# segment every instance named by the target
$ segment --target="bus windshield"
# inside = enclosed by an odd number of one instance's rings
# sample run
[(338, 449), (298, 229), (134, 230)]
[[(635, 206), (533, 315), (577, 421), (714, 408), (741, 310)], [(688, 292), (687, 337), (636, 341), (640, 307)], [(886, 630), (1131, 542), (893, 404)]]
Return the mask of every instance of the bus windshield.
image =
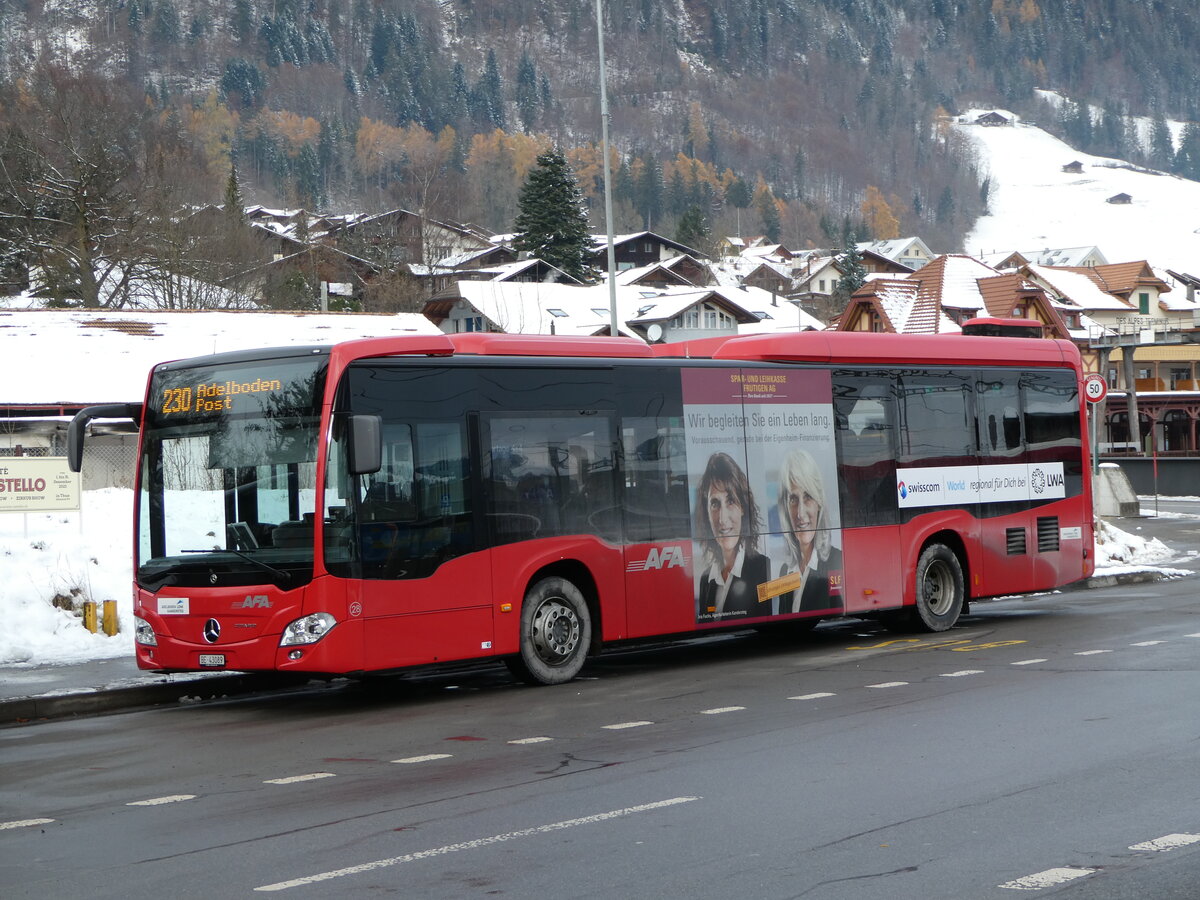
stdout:
[(205, 586), (271, 583), (286, 589), (311, 581), (314, 551), (315, 475), (320, 407), (327, 356), (313, 354), (302, 357), (276, 358), (204, 366), (170, 365), (158, 368), (153, 375), (145, 414), (138, 501), (136, 578), (139, 584), (151, 591), (167, 585)]

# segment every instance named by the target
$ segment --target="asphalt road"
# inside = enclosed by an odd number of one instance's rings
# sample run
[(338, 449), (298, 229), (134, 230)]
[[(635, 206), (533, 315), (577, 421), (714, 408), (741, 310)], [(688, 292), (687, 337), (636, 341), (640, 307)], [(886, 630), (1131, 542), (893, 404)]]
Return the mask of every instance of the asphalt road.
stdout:
[[(555, 689), (518, 686), (501, 671), (337, 684), (321, 690), (42, 724), (0, 731), (0, 894), (6, 898), (292, 896), (691, 898), (1003, 898), (1021, 894), (1076, 898), (1194, 898), (1200, 890), (1200, 606), (1194, 577), (976, 604), (961, 626), (944, 635), (897, 637), (859, 621), (824, 626), (799, 645), (746, 634), (610, 654), (588, 666), (581, 680)], [(1200, 520), (1145, 519), (1135, 527), (1185, 549), (1172, 566), (1199, 569)]]

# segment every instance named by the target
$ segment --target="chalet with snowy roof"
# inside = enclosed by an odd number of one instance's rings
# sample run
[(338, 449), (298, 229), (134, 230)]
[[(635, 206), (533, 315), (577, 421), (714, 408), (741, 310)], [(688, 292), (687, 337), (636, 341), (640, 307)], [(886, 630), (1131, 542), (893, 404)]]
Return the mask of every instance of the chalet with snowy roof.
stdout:
[(1084, 312), (1102, 326), (1115, 331), (1136, 332), (1155, 325), (1154, 319), (1169, 319), (1171, 311), (1163, 296), (1172, 290), (1167, 283), (1157, 276), (1146, 261), (1133, 262), (1083, 267), (1058, 267), (1029, 264), (1018, 270), (1024, 277), (1043, 288), (1054, 300)]
[[(615, 235), (613, 239), (614, 257), (617, 270), (640, 267), (668, 260), (682, 254), (697, 259), (705, 258), (704, 254), (692, 248), (649, 231), (643, 231), (631, 234)], [(607, 237), (603, 235), (594, 235), (593, 264), (603, 269), (607, 267)]]
[[(611, 331), (610, 292), (607, 284), (582, 286), (501, 282), (461, 282), (426, 302), (424, 314), (446, 334), (479, 331), (530, 334), (606, 335)], [(752, 289), (713, 287), (626, 285), (618, 282), (616, 289), (619, 333), (651, 341), (680, 340), (736, 334), (740, 326), (757, 324), (764, 319), (745, 304), (749, 303), (766, 310), (771, 307), (771, 295)], [(795, 313), (789, 310), (784, 315), (789, 322), (796, 323)]]
[(1064, 173), (1077, 174), (1081, 174), (1083, 171), (1083, 163), (1077, 160), (1061, 166)]
[(908, 237), (857, 243), (856, 247), (861, 255), (871, 253), (903, 266), (910, 270), (917, 270), (934, 258), (934, 254), (920, 237)]
[(343, 286), (335, 296), (346, 304), (343, 308), (361, 308), (365, 287), (382, 272), (378, 266), (367, 260), (352, 256), (333, 247), (318, 244), (305, 247), (299, 251), (276, 259), (238, 275), (230, 284), (259, 306), (269, 308), (302, 309), (320, 309), (322, 284)]
[(966, 321), (976, 318), (1023, 318), (1042, 325), (1047, 337), (1071, 338), (1069, 323), (1056, 308), (1043, 290), (1016, 274), (1001, 274), (975, 259), (961, 255), (944, 255), (937, 258), (919, 271), (903, 279), (881, 278), (869, 280), (853, 294), (838, 323), (838, 330), (914, 333), (959, 332)]
[(974, 124), (987, 127), (1007, 126), (1012, 124), (1012, 121), (1007, 117), (994, 110), (976, 118)]
[(1108, 264), (1108, 260), (1098, 246), (1081, 246), (1079, 247), (1052, 248), (984, 254), (978, 256), (982, 261), (996, 269), (1003, 271), (1016, 270), (1028, 264), (1069, 267), (1091, 267)]
[(1107, 198), (1106, 202), (1110, 204), (1126, 205), (1132, 203), (1132, 197), (1130, 194), (1122, 192)]
[(349, 253), (373, 259), (383, 259), (390, 263), (427, 263), (491, 247), (492, 243), (467, 226), (434, 219), (403, 209), (396, 209), (379, 214), (348, 217), (327, 233), (326, 241)]

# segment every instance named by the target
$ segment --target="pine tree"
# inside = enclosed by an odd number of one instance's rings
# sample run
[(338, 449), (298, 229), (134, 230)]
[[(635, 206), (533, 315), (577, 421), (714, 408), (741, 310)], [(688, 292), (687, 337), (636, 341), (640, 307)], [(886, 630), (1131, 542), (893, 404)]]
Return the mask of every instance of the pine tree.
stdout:
[(245, 223), (245, 216), (244, 203), (237, 171), (236, 163), (231, 159), (230, 170), (226, 185), (224, 200), (224, 211), (231, 221), (239, 225)]
[(711, 256), (711, 237), (709, 227), (700, 208), (694, 205), (688, 207), (680, 218), (677, 228), (675, 237), (676, 241), (707, 256)]
[(538, 83), (535, 65), (527, 53), (523, 53), (518, 66), (518, 71), (516, 91), (516, 101), (523, 132), (528, 133), (532, 131), (537, 115), (539, 102), (538, 95)]
[(862, 256), (852, 238), (847, 243), (838, 261), (841, 270), (843, 274), (832, 295), (838, 302), (838, 307), (844, 307), (850, 297), (866, 280), (867, 273), (862, 261)]
[(597, 278), (591, 262), (592, 244), (582, 194), (574, 175), (562, 154), (556, 149), (541, 153), (521, 190), (518, 200), (519, 213), (514, 224), (514, 248), (555, 266), (584, 283), (593, 283)]

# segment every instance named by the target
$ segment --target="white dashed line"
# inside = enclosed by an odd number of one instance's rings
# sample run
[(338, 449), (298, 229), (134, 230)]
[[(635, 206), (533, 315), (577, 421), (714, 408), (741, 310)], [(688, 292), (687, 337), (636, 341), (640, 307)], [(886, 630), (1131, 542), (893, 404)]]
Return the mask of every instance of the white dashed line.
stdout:
[(1088, 651), (1080, 651), (1075, 653), (1074, 655), (1085, 656), (1095, 655), (1107, 653), (1112, 652), (1111, 650), (1090, 650)]
[(1163, 852), (1200, 842), (1200, 835), (1194, 834), (1171, 834), (1153, 840), (1132, 845), (1128, 848), (1133, 851), (1150, 851)]
[(521, 745), (538, 743), (551, 741), (552, 738), (544, 736), (533, 737), (511, 740), (507, 742), (510, 744)]
[(196, 799), (196, 795), (183, 794), (181, 795), (173, 795), (131, 802), (125, 804), (128, 806), (154, 806), (186, 801)]
[(311, 781), (317, 780), (330, 777), (335, 777), (333, 773), (320, 772), (274, 779), (265, 780), (263, 784), (272, 784), (283, 785)]
[(655, 723), (648, 721), (632, 721), (630, 722), (619, 723), (602, 726), (603, 729), (610, 730), (621, 730), (651, 725)]
[(905, 686), (909, 684), (908, 682), (900, 681), (896, 681), (894, 682), (889, 682), (865, 685), (867, 688), (878, 689), (897, 687), (901, 686)]
[(710, 708), (712, 709), (701, 710), (700, 713), (706, 715), (713, 715), (731, 712), (744, 710), (745, 706), (727, 706), (729, 707)]
[(1166, 641), (1158, 640), (1151, 640), (1149, 641), (1145, 641), (1133, 643), (1129, 646), (1142, 647), (1146, 647), (1153, 646), (1161, 644), (1166, 643)]
[(471, 850), (526, 837), (548, 833), (687, 803), (701, 798), (692, 796), (670, 799), (525, 829), (449, 845), (405, 855), (383, 859), (288, 881), (271, 884), (254, 888), (258, 892), (273, 892), (320, 882), (465, 850)]
[(391, 763), (402, 764), (412, 764), (439, 760), (444, 759), (451, 758), (452, 754), (441, 753), (443, 754), (430, 754), (392, 760)]
[(1198, 633), (1193, 633), (1185, 635), (1185, 637), (1200, 638), (1200, 632), (1196, 632)]
[(819, 699), (836, 696), (836, 694), (831, 692), (818, 692), (804, 695), (789, 697), (786, 699), (793, 700), (810, 700)]
[(1047, 870), (1001, 884), (997, 887), (1006, 889), (1021, 890), (1040, 890), (1065, 883), (1094, 873), (1096, 869), (1086, 868), (1062, 867)]
[(940, 677), (945, 677), (949, 678), (969, 676), (971, 675), (982, 674), (984, 670), (961, 670), (956, 672), (942, 673)]
[(53, 823), (55, 820), (51, 818), (35, 818), (37, 819), (20, 820), (5, 822), (0, 822), (0, 830), (6, 830), (27, 827), (32, 827), (40, 825)]
[(1010, 663), (1014, 666), (1023, 666), (1047, 662), (1048, 660), (1044, 658), (1037, 658), (1033, 659), (1029, 659)]

